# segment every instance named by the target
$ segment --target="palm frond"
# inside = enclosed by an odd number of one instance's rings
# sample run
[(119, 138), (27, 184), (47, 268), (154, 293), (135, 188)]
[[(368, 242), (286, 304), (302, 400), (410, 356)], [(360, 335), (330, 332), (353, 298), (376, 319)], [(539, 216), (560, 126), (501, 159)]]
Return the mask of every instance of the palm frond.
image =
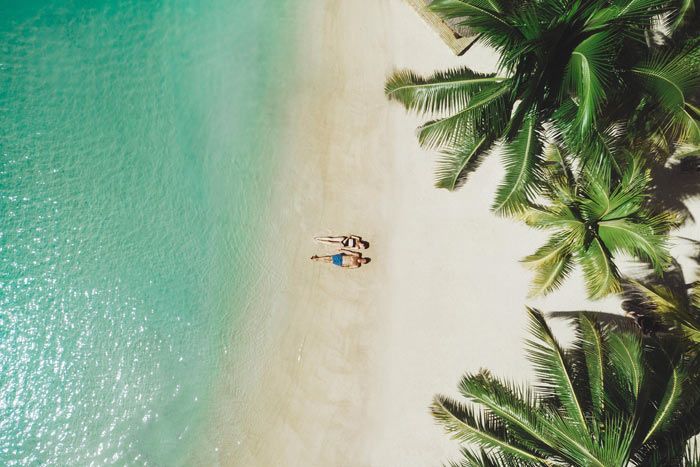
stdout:
[(689, 293), (690, 301), (693, 307), (700, 311), (700, 281), (694, 281), (689, 288)]
[(694, 115), (698, 115), (697, 112), (688, 110), (694, 108), (687, 103), (684, 107), (678, 107), (673, 111), (669, 112), (663, 129), (674, 138), (683, 143), (697, 144), (700, 140), (700, 123)]
[(611, 176), (612, 171), (619, 174), (620, 168), (617, 159), (620, 149), (621, 141), (624, 134), (624, 125), (618, 122), (609, 125), (601, 131), (597, 125), (593, 125), (588, 136), (577, 142), (578, 154), (583, 162), (583, 167), (587, 172), (607, 178)]
[(655, 54), (649, 59), (632, 68), (631, 71), (648, 91), (652, 92), (655, 98), (666, 108), (673, 109), (686, 104), (686, 97), (697, 91), (697, 87), (700, 86), (700, 76), (698, 76), (698, 51), (687, 50), (682, 53), (672, 51)]
[(466, 181), (470, 173), (477, 169), (482, 161), (484, 156), (492, 144), (492, 141), (487, 139), (485, 135), (478, 139), (471, 141), (464, 139), (461, 144), (443, 151), (441, 157), (438, 161), (435, 173), (436, 180), (435, 185), (438, 188), (442, 188), (452, 191), (462, 186)]
[(633, 458), (634, 465), (649, 467), (667, 467), (671, 466), (686, 467), (700, 467), (700, 466), (686, 463), (690, 458), (685, 457), (688, 453), (686, 448), (688, 443), (687, 438), (670, 440), (669, 439), (657, 440), (644, 446)]
[(471, 96), (467, 105), (452, 115), (426, 123), (418, 128), (418, 138), (421, 145), (429, 148), (447, 144), (453, 144), (466, 136), (488, 135), (493, 138), (498, 136), (505, 126), (510, 114), (510, 106), (507, 98), (509, 89), (506, 83), (488, 85), (477, 93)]
[(535, 271), (535, 275), (529, 295), (532, 297), (545, 295), (553, 290), (557, 289), (570, 273), (573, 268), (573, 247), (568, 236), (563, 234), (554, 234), (546, 244), (541, 247), (533, 254), (523, 259), (523, 261), (527, 266)]
[(668, 251), (667, 239), (665, 235), (656, 231), (652, 224), (644, 223), (637, 223), (624, 219), (599, 221), (599, 236), (606, 245), (613, 245), (614, 251), (623, 251), (648, 261), (659, 272), (670, 263), (670, 255)]
[(611, 331), (606, 341), (607, 357), (606, 380), (610, 382), (606, 394), (609, 403), (621, 409), (625, 409), (628, 414), (634, 413), (636, 409), (636, 402), (642, 388), (645, 372), (642, 341), (640, 337), (630, 332)]
[(537, 192), (536, 183), (542, 173), (543, 156), (542, 152), (543, 146), (540, 124), (534, 111), (525, 120), (521, 129), (513, 140), (505, 145), (503, 152), (503, 160), (506, 171), (504, 180), (497, 190), (492, 210), (499, 215), (513, 215), (523, 211), (529, 200), (533, 198)]
[(696, 157), (700, 157), (700, 145), (691, 143), (682, 143), (677, 146), (672, 154), (671, 159), (678, 161), (680, 161), (686, 158)]
[(590, 316), (585, 314), (581, 314), (576, 322), (577, 328), (577, 336), (585, 356), (591, 399), (593, 410), (596, 417), (600, 417), (604, 411), (605, 387), (604, 369), (605, 365), (605, 353), (603, 331), (599, 323)]
[(661, 324), (666, 332), (675, 333), (679, 332), (691, 342), (700, 343), (700, 310), (693, 302), (694, 284), (687, 285), (680, 265), (674, 260), (671, 267), (664, 269), (662, 275), (652, 272), (642, 279), (626, 278), (623, 285), (625, 301), (623, 303), (623, 307), (647, 318), (654, 321), (655, 325)]
[(641, 30), (641, 31), (650, 29), (653, 18), (673, 10), (668, 0), (616, 0), (611, 2), (610, 6), (601, 9), (589, 19), (587, 28), (593, 30), (604, 27), (609, 27), (613, 25), (622, 26), (627, 26), (621, 32), (632, 35), (632, 37), (638, 38), (634, 33)]
[[(598, 199), (598, 209), (591, 209), (587, 203), (586, 207), (595, 218), (601, 220), (615, 220), (629, 217), (633, 215), (640, 217), (648, 217), (642, 215), (642, 208), (647, 199), (647, 193), (651, 179), (649, 170), (643, 167), (641, 158), (630, 156), (628, 165), (623, 173), (619, 184), (608, 194), (610, 190), (610, 177), (601, 185), (600, 178), (589, 178), (589, 183), (597, 186), (606, 193), (604, 202)], [(587, 194), (593, 193), (596, 187), (592, 187), (587, 190)]]
[(578, 44), (572, 53), (571, 58), (567, 66), (565, 79), (569, 83), (569, 87), (574, 90), (578, 99), (578, 110), (576, 120), (576, 125), (582, 134), (588, 134), (595, 123), (600, 107), (606, 98), (606, 88), (611, 83), (613, 78), (611, 74), (612, 64), (617, 48), (615, 36), (607, 32), (601, 32), (592, 35)]
[(519, 459), (544, 464), (544, 460), (532, 454), (509, 438), (506, 430), (493, 419), (479, 416), (472, 408), (444, 396), (436, 396), (433, 401), (431, 408), (432, 415), (445, 429), (453, 438), (466, 443), (476, 443), (488, 449), (507, 454)]
[(674, 51), (655, 54), (649, 59), (632, 68), (631, 72), (641, 84), (669, 113), (667, 125), (672, 134), (683, 142), (697, 143), (700, 139), (700, 128), (697, 121), (698, 116), (693, 105), (688, 101), (688, 97), (697, 92), (700, 82), (699, 64), (700, 60), (700, 48), (691, 48), (679, 53)]
[(539, 388), (545, 393), (550, 393), (556, 396), (561, 402), (571, 423), (582, 433), (588, 433), (588, 428), (585, 415), (586, 412), (577, 389), (577, 385), (574, 381), (570, 366), (566, 360), (564, 352), (555, 338), (541, 313), (535, 309), (527, 308), (529, 319), (529, 329), (535, 340), (527, 339), (527, 358), (534, 365), (535, 373), (540, 381)]
[(547, 418), (549, 422), (548, 427), (556, 437), (557, 442), (556, 446), (561, 458), (566, 461), (558, 465), (573, 466), (607, 467), (596, 454), (596, 447), (592, 437), (587, 434), (582, 434), (579, 427), (575, 424), (567, 417), (563, 417), (560, 412), (550, 408)]
[(565, 205), (560, 205), (544, 207), (532, 205), (524, 210), (518, 217), (529, 226), (538, 229), (564, 229), (575, 230), (583, 227), (582, 221), (578, 219), (569, 206)]
[(650, 310), (656, 313), (663, 314), (670, 314), (676, 312), (683, 306), (678, 300), (683, 298), (677, 296), (670, 288), (663, 284), (651, 284), (628, 278), (626, 278), (623, 285), (625, 295), (635, 306)]
[(459, 111), (468, 105), (472, 96), (487, 87), (502, 82), (505, 78), (498, 77), (494, 74), (485, 74), (475, 72), (465, 67), (450, 70), (437, 72), (425, 78), (418, 75), (409, 70), (402, 70), (394, 72), (387, 80), (385, 87), (385, 93), (388, 98), (400, 102), (406, 109), (422, 113), (441, 114)]
[(663, 429), (665, 424), (673, 417), (674, 411), (681, 400), (682, 388), (685, 377), (680, 368), (674, 367), (672, 371), (671, 377), (667, 384), (665, 392), (650, 428), (643, 440), (644, 444), (659, 431)]
[(499, 418), (505, 425), (510, 432), (517, 433), (520, 441), (530, 451), (541, 457), (546, 457), (550, 453), (548, 447), (552, 445), (553, 440), (547, 436), (546, 430), (543, 426), (544, 420), (544, 414), (539, 410), (538, 402), (529, 390), (495, 378), (488, 372), (483, 370), (478, 373), (465, 375), (459, 385), (460, 393), (469, 400), (484, 407), (487, 414), (491, 414)]
[(587, 220), (595, 220), (606, 217), (613, 208), (609, 186), (610, 184), (610, 177), (605, 177), (600, 172), (593, 174), (586, 172), (584, 189), (585, 196), (580, 203), (580, 207)]
[(635, 427), (631, 421), (626, 416), (607, 414), (599, 418), (601, 423), (593, 428), (593, 437), (597, 442), (594, 450), (596, 458), (600, 459), (605, 466), (627, 466), (632, 449), (635, 433)]
[(457, 18), (461, 20), (460, 24), (479, 34), (479, 41), (500, 51), (505, 51), (514, 47), (522, 41), (523, 37), (510, 15), (498, 8), (499, 2), (492, 0), (435, 0), (430, 5), (430, 9), (447, 19)]
[(581, 249), (578, 255), (579, 260), (582, 266), (588, 294), (589, 298), (594, 299), (601, 298), (612, 293), (617, 293), (621, 291), (620, 276), (609, 252), (601, 240), (597, 238), (593, 238), (588, 246)]
[(540, 467), (542, 464), (526, 461), (493, 451), (489, 452), (483, 449), (476, 451), (471, 450), (467, 448), (462, 448), (461, 451), (463, 458), (460, 464), (451, 463), (451, 467)]

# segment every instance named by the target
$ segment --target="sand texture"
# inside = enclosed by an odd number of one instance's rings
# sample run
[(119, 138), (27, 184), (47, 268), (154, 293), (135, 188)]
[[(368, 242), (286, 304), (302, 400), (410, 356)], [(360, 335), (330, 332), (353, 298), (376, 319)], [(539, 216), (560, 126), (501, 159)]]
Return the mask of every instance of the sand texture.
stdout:
[[(502, 173), (498, 154), (492, 155), (456, 194), (433, 188), (434, 153), (418, 148), (414, 130), (421, 120), (385, 98), (383, 88), (386, 77), (393, 69), (407, 67), (424, 74), (442, 68), (467, 65), (481, 71), (493, 70), (495, 54), (477, 44), (462, 57), (456, 57), (408, 5), (400, 0), (315, 0), (301, 7), (296, 82), (290, 86), (282, 118), (285, 130), (280, 139), (285, 166), (274, 185), (275, 231), (293, 244), (280, 261), (284, 281), (278, 290), (270, 290), (277, 311), (266, 335), (261, 370), (245, 398), (241, 439), (221, 448), (222, 463), (244, 466), (436, 466), (454, 457), (458, 447), (434, 423), (427, 408), (434, 393), (456, 394), (456, 385), (462, 373), (486, 367), (498, 375), (524, 382), (532, 376), (522, 351), (526, 334), (525, 304), (549, 311), (587, 309), (619, 312), (617, 298), (588, 303), (578, 270), (561, 290), (542, 300), (527, 300), (530, 274), (518, 261), (542, 244), (547, 235), (490, 213), (489, 206)], [(309, 256), (332, 251), (312, 242), (312, 236), (353, 232), (369, 239), (372, 263), (356, 271), (310, 262)]]

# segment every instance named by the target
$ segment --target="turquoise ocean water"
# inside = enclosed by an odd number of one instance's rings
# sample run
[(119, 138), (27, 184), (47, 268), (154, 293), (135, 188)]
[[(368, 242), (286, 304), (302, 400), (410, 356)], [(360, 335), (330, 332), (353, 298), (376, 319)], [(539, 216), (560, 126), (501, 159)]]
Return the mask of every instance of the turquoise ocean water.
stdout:
[(114, 0), (16, 1), (0, 2), (0, 465), (183, 465), (199, 449), (211, 450), (205, 435), (226, 355), (236, 348), (236, 325), (243, 320), (255, 270), (250, 252), (255, 252), (275, 163), (269, 155), (275, 140), (275, 97), (290, 49), (291, 0)]

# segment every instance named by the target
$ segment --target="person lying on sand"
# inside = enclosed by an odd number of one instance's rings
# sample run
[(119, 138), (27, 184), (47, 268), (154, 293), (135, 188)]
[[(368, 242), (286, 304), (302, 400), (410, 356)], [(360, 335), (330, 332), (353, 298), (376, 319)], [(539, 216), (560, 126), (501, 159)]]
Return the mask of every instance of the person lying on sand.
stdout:
[(363, 240), (360, 236), (354, 235), (350, 235), (346, 236), (338, 236), (318, 237), (314, 237), (315, 240), (322, 243), (333, 244), (340, 244), (346, 248), (361, 249), (365, 249), (369, 248), (369, 242)]
[(333, 255), (319, 256), (315, 255), (311, 257), (311, 260), (316, 261), (331, 263), (336, 266), (347, 268), (358, 268), (370, 262), (370, 258), (363, 257), (361, 253), (349, 250), (343, 248), (339, 250), (340, 252)]

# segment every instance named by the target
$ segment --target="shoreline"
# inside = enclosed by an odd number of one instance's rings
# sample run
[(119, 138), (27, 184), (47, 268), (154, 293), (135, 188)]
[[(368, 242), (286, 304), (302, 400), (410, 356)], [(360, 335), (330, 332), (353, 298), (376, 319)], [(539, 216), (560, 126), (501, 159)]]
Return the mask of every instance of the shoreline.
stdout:
[[(222, 465), (349, 466), (421, 465), (454, 459), (459, 447), (432, 420), (427, 408), (434, 393), (456, 395), (456, 384), (463, 373), (485, 367), (506, 378), (525, 383), (533, 374), (522, 352), (526, 335), (526, 304), (546, 311), (586, 309), (620, 313), (619, 298), (588, 302), (579, 270), (558, 291), (543, 299), (526, 298), (532, 274), (517, 261), (538, 248), (546, 235), (491, 213), (491, 198), (503, 174), (499, 154), (491, 154), (460, 191), (451, 193), (433, 188), (434, 152), (420, 150), (414, 134), (420, 120), (383, 96), (384, 79), (395, 68), (409, 68), (422, 74), (463, 64), (487, 72), (497, 60), (490, 51), (477, 45), (457, 58), (421, 18), (402, 0), (360, 1), (320, 0), (313, 5), (299, 6), (293, 84), (281, 118), (284, 130), (279, 153), (284, 160), (274, 182), (270, 232), (263, 240), (269, 247), (275, 278), (269, 282), (263, 339), (250, 354), (260, 369), (237, 404), (235, 416), (222, 409), (219, 459)], [(357, 270), (343, 270), (309, 261), (309, 256), (332, 250), (313, 243), (313, 235), (355, 233), (369, 240), (371, 263)], [(568, 327), (560, 322), (554, 332), (565, 335)]]

